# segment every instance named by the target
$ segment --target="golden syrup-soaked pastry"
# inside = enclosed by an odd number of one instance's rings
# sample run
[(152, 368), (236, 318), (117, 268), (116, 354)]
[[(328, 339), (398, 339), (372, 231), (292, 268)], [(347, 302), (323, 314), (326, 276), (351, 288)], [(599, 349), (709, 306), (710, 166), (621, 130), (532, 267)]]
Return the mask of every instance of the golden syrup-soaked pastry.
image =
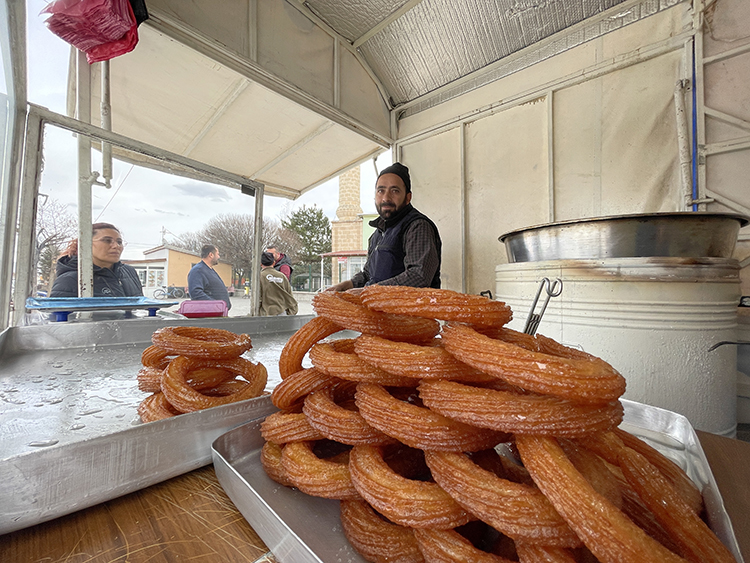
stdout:
[[(227, 404), (260, 396), (264, 389), (267, 382), (267, 372), (262, 363), (255, 364), (243, 358), (236, 358), (232, 360), (212, 360), (208, 361), (179, 356), (170, 362), (162, 380), (162, 391), (169, 402), (180, 412), (189, 412)], [(212, 397), (188, 386), (188, 375), (195, 370), (206, 367), (217, 368), (242, 376), (250, 385), (239, 391), (226, 396)]]
[(312, 392), (328, 388), (334, 387), (342, 381), (340, 379), (327, 375), (314, 368), (307, 368), (290, 375), (281, 381), (274, 389), (272, 393), (272, 401), (275, 406), (282, 410), (289, 409), (297, 405), (301, 405), (308, 394)]
[(398, 341), (421, 342), (429, 341), (438, 334), (440, 325), (436, 320), (410, 316), (382, 313), (354, 303), (338, 294), (327, 292), (316, 293), (313, 299), (313, 307), (318, 315), (328, 319), (344, 328), (366, 334), (370, 334)]
[(489, 299), (481, 295), (466, 294), (446, 289), (372, 285), (364, 289), (360, 295), (363, 304), (374, 310), (393, 314), (412, 315), (426, 318), (453, 321), (484, 326), (501, 326), (512, 320), (512, 311), (505, 303)]
[(449, 379), (467, 381), (490, 381), (492, 377), (461, 362), (446, 351), (441, 345), (441, 339), (437, 338), (425, 345), (420, 345), (403, 342), (396, 342), (375, 336), (369, 335), (362, 335), (355, 340), (355, 352), (364, 361), (389, 373), (405, 377), (421, 379)]
[(569, 460), (555, 438), (542, 436), (516, 435), (516, 444), (524, 464), (539, 488), (594, 555), (603, 563), (684, 563), (685, 559), (675, 554), (650, 537), (600, 494), (596, 492)]
[(312, 347), (310, 351), (310, 359), (316, 369), (328, 375), (354, 382), (376, 382), (391, 386), (416, 386), (417, 382), (411, 378), (388, 373), (366, 362), (356, 354), (337, 351), (334, 343), (320, 342)]
[(311, 441), (286, 443), (282, 451), (282, 465), (290, 482), (301, 491), (312, 496), (342, 500), (351, 500), (361, 498), (353, 485), (350, 475), (347, 451), (343, 456), (327, 459), (320, 458), (314, 450), (316, 443)]
[(357, 410), (352, 399), (339, 404), (336, 402), (333, 389), (324, 389), (310, 394), (305, 398), (303, 412), (310, 425), (327, 438), (347, 445), (384, 445), (396, 442), (396, 440), (369, 425)]
[(288, 478), (282, 464), (282, 450), (284, 446), (272, 442), (266, 441), (261, 450), (260, 460), (266, 474), (272, 479), (283, 486), (292, 487), (294, 486)]
[(454, 530), (424, 529), (414, 529), (414, 535), (422, 552), (425, 556), (425, 560), (431, 563), (513, 563), (512, 561), (500, 556), (485, 552), (477, 548), (467, 539)]
[(302, 370), (304, 358), (312, 346), (319, 341), (333, 334), (342, 330), (342, 328), (328, 319), (321, 317), (315, 317), (304, 325), (292, 335), (283, 348), (279, 360), (279, 370), (281, 378), (284, 379), (293, 374)]
[(462, 508), (444, 491), (436, 483), (409, 479), (398, 474), (385, 462), (381, 449), (371, 446), (355, 446), (350, 453), (349, 468), (352, 482), (360, 495), (380, 513), (394, 523), (415, 528), (430, 528), (447, 529), (466, 524), (473, 517)]
[(613, 428), (622, 422), (623, 408), (618, 400), (604, 405), (590, 405), (574, 403), (555, 397), (543, 395), (521, 394), (478, 387), (451, 381), (429, 381), (423, 380), (418, 388), (423, 403), (432, 410), (455, 420), (478, 427), (518, 434), (539, 434), (566, 437), (575, 437)]
[[(544, 352), (533, 350), (515, 343), (488, 337), (467, 326), (449, 322), (443, 328), (442, 333), (445, 349), (462, 362), (526, 390), (558, 397), (585, 404), (605, 404), (619, 398), (625, 392), (625, 379), (611, 366), (602, 360), (593, 356), (581, 357), (581, 352), (564, 346), (547, 344)], [(516, 332), (503, 329), (507, 335)]]
[(353, 547), (369, 561), (381, 563), (424, 563), (424, 559), (415, 538), (413, 529), (389, 522), (376, 513), (369, 504), (361, 500), (343, 500), (340, 504), (342, 526), (346, 537)]
[(144, 399), (139, 405), (137, 410), (142, 422), (147, 423), (172, 417), (182, 413), (173, 408), (161, 392), (156, 392)]
[(577, 547), (581, 541), (538, 488), (527, 485), (511, 482), (479, 467), (463, 453), (441, 452), (425, 452), (425, 459), (435, 481), (465, 509), (500, 532), (516, 541), (563, 547)]
[(165, 350), (168, 354), (199, 358), (207, 358), (220, 360), (237, 358), (252, 347), (250, 337), (246, 334), (236, 334), (226, 330), (213, 328), (180, 326), (181, 327), (166, 327), (156, 330), (152, 336), (153, 344)]
[(293, 413), (281, 411), (267, 416), (261, 424), (261, 434), (265, 440), (281, 445), (291, 442), (312, 441), (324, 439), (325, 437), (320, 431), (310, 425), (306, 416), (302, 413)]
[(505, 433), (486, 429), (482, 429), (459, 422), (423, 407), (394, 397), (384, 386), (370, 383), (361, 383), (357, 386), (356, 403), (363, 418), (373, 427), (411, 447), (426, 450), (457, 451), (474, 451), (486, 449), (508, 440), (509, 436)]

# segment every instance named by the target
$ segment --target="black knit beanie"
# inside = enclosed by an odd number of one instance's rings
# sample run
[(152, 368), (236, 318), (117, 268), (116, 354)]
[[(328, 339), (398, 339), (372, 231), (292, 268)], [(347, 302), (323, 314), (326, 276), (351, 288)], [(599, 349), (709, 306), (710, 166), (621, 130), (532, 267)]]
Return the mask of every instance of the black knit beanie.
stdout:
[(274, 257), (272, 253), (268, 252), (264, 252), (261, 256), (261, 265), (264, 266), (269, 266), (273, 264), (274, 262)]
[(400, 162), (396, 162), (390, 166), (386, 167), (379, 173), (378, 178), (385, 174), (394, 174), (400, 177), (403, 181), (406, 189), (406, 193), (411, 193), (411, 183), (410, 178), (409, 171), (408, 167), (404, 166)]

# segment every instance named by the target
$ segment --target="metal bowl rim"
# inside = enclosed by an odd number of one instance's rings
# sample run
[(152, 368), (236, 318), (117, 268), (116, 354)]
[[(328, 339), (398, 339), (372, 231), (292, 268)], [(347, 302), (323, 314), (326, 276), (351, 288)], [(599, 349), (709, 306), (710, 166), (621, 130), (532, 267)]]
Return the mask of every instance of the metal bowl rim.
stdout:
[(737, 220), (740, 224), (740, 228), (750, 224), (750, 217), (741, 214), (735, 213), (697, 212), (664, 212), (662, 213), (649, 213), (618, 215), (576, 219), (555, 222), (536, 225), (510, 231), (498, 237), (499, 241), (504, 243), (506, 239), (512, 236), (533, 231), (547, 229), (553, 227), (588, 223), (605, 222), (615, 222), (636, 219), (654, 219), (669, 218), (684, 219), (697, 217), (706, 218), (724, 218)]

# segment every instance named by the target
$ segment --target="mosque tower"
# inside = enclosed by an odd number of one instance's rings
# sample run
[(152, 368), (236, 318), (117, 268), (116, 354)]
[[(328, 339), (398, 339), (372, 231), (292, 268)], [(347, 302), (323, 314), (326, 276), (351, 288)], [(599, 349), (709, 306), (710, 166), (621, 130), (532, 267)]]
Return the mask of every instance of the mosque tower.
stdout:
[(360, 167), (356, 166), (339, 176), (339, 206), (336, 212), (337, 219), (331, 222), (332, 232), (332, 284), (339, 283), (339, 260), (346, 260), (347, 255), (353, 251), (359, 251), (363, 249), (362, 209), (360, 202)]

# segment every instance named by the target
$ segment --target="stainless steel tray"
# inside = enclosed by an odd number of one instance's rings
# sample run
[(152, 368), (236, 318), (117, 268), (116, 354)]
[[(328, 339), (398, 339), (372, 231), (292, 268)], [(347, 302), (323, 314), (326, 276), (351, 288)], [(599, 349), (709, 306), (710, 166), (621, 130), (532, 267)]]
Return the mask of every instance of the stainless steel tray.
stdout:
[[(221, 436), (212, 445), (214, 467), (219, 481), (235, 505), (281, 563), (319, 563), (335, 561), (339, 563), (365, 563), (364, 559), (354, 551), (344, 536), (339, 517), (339, 502), (310, 496), (275, 483), (264, 472), (259, 459), (263, 440), (259, 430), (261, 421), (257, 420), (239, 427)], [(644, 439), (680, 465), (703, 491), (710, 526), (728, 547), (739, 563), (743, 561), (729, 518), (707, 460), (694, 431), (685, 417), (672, 412), (627, 400), (622, 400), (625, 407), (625, 418), (622, 428)]]
[(136, 408), (147, 394), (138, 390), (136, 378), (142, 352), (149, 344), (153, 330), (168, 325), (211, 326), (252, 335), (253, 347), (244, 357), (264, 364), (269, 371), (269, 391), (279, 382), (278, 357), (288, 338), (312, 316), (165, 320), (151, 318), (85, 323), (65, 323), (11, 328), (0, 334), (0, 524), (0, 534), (11, 532), (121, 496), (211, 463), (211, 442), (232, 428), (276, 410), (267, 396), (145, 424), (140, 423)]

